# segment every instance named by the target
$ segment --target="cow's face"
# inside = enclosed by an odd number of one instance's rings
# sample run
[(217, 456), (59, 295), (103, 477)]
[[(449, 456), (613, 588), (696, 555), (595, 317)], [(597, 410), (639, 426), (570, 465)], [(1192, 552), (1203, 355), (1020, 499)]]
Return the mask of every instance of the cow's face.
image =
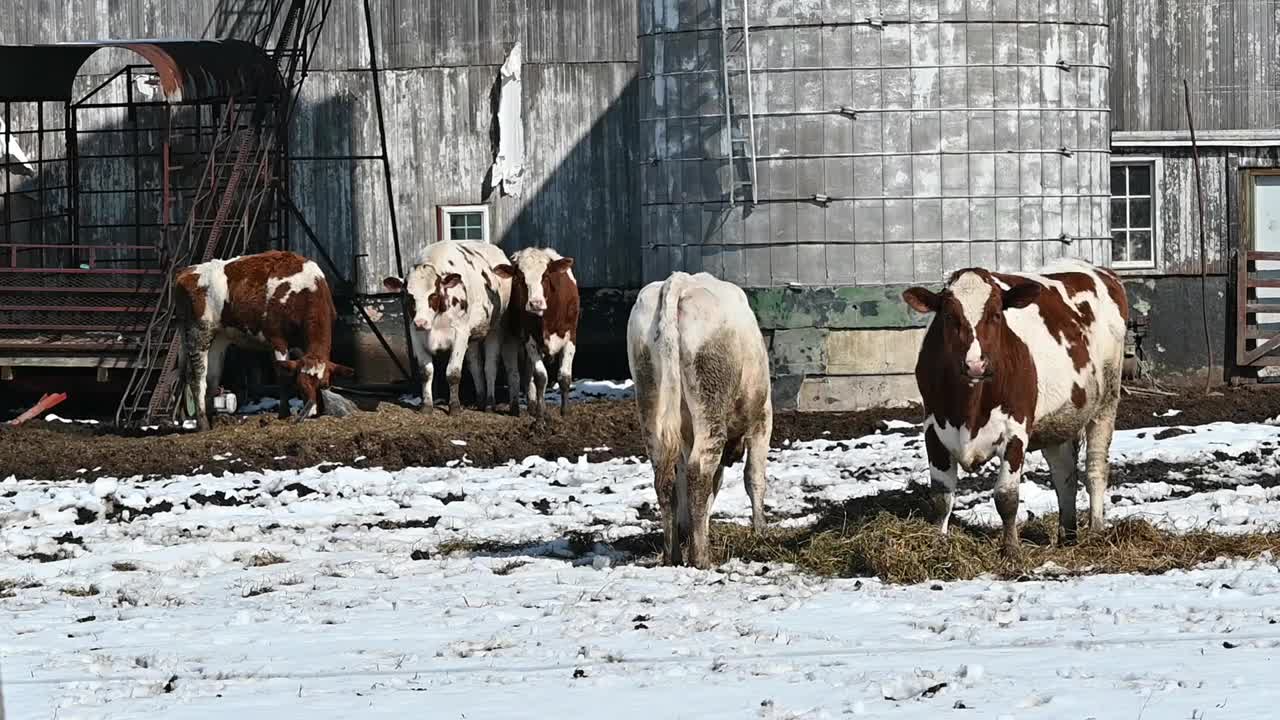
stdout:
[(504, 278), (518, 278), (515, 282), (522, 282), (527, 289), (527, 299), (523, 310), (535, 316), (542, 316), (548, 307), (558, 301), (554, 278), (558, 274), (568, 272), (572, 267), (574, 259), (567, 257), (553, 259), (544, 252), (523, 252), (516, 254), (515, 265), (501, 264), (493, 268), (494, 273)]
[(332, 385), (333, 378), (343, 376), (349, 377), (355, 375), (352, 368), (325, 360), (309, 356), (305, 356), (300, 359), (279, 360), (276, 365), (291, 376), (305, 405), (301, 416), (306, 417), (319, 398), (321, 390)]
[(405, 292), (408, 299), (413, 326), (426, 335), (428, 349), (433, 353), (448, 347), (456, 328), (464, 326), (468, 311), (468, 302), (462, 276), (456, 272), (440, 273), (433, 267), (420, 264), (411, 271), (407, 283), (402, 283), (399, 278), (389, 277), (384, 280), (384, 287), (393, 292)]
[(1006, 329), (1004, 311), (1026, 307), (1035, 301), (1041, 289), (1039, 284), (1032, 282), (1019, 283), (1006, 290), (997, 285), (988, 272), (977, 270), (962, 270), (953, 275), (946, 287), (938, 294), (921, 287), (913, 287), (903, 292), (904, 301), (920, 313), (934, 313), (942, 335), (942, 364), (945, 372), (953, 372), (972, 385), (992, 379), (1001, 363), (1002, 344)]

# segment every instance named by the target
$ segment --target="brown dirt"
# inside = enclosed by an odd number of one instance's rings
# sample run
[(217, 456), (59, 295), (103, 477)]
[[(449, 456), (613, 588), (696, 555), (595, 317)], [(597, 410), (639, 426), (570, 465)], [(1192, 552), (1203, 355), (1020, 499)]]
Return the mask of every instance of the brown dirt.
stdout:
[[(0, 429), (0, 479), (11, 474), (34, 479), (142, 475), (300, 468), (326, 462), (397, 469), (408, 466), (436, 466), (466, 458), (477, 466), (490, 466), (531, 455), (576, 457), (585, 453), (590, 461), (645, 455), (632, 401), (616, 401), (573, 404), (569, 418), (561, 419), (555, 410), (545, 422), (468, 410), (453, 418), (440, 410), (428, 416), (389, 403), (345, 419), (321, 418), (300, 423), (284, 422), (267, 415), (222, 420), (209, 432), (136, 437), (90, 427), (36, 422), (17, 428)], [(1117, 425), (1122, 428), (1206, 423), (1216, 421), (1257, 421), (1280, 415), (1280, 388), (1225, 388), (1214, 396), (1192, 391), (1175, 397), (1125, 396)], [(773, 445), (824, 437), (851, 438), (873, 433), (885, 419), (919, 421), (918, 407), (843, 413), (802, 414), (782, 411), (776, 414)], [(1158, 417), (1168, 408), (1183, 410), (1177, 417)]]

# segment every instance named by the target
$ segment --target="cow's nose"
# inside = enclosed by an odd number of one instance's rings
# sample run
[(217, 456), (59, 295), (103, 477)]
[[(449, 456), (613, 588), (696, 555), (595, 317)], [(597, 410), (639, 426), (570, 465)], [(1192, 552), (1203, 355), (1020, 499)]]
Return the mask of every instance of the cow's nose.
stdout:
[(546, 301), (542, 299), (531, 299), (528, 304), (528, 308), (531, 312), (538, 313), (545, 311), (546, 307)]
[(966, 370), (969, 376), (975, 378), (980, 378), (986, 375), (988, 364), (988, 359), (984, 356), (977, 360), (966, 360)]
[(414, 319), (414, 323), (417, 328), (423, 330), (427, 330), (428, 321), (424, 318), (419, 317)]

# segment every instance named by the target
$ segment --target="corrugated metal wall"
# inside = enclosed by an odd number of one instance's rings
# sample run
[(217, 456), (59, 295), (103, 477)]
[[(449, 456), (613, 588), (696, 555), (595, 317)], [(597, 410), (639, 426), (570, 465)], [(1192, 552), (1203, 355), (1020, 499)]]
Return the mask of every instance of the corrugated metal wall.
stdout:
[(1197, 131), (1278, 127), (1280, 118), (1280, 0), (1112, 0), (1108, 3), (1112, 29), (1113, 73), (1118, 81), (1111, 83), (1112, 129), (1133, 131), (1186, 129), (1187, 125), (1184, 106), (1183, 78), (1188, 81)]
[[(729, 58), (723, 59), (718, 3), (675, 3), (641, 0), (641, 136), (654, 163), (642, 172), (646, 279), (660, 278), (672, 269), (701, 270), (753, 287), (785, 285), (867, 285), (938, 281), (948, 271), (971, 265), (1031, 270), (1065, 254), (1105, 263), (1109, 260), (1107, 95), (1109, 55), (1105, 0), (973, 2), (942, 0), (746, 2), (752, 26), (749, 45), (757, 161), (754, 186), (761, 205), (729, 207), (733, 183), (751, 179), (740, 162), (730, 165), (726, 105), (731, 105), (733, 135), (750, 136), (741, 48), (742, 2), (728, 5)], [(727, 94), (722, 83), (726, 61), (731, 75)]]
[[(528, 153), (523, 197), (493, 199), (493, 234), (507, 248), (546, 243), (577, 259), (575, 271), (582, 286), (636, 286), (640, 280), (635, 150), (636, 13), (630, 0), (422, 0), (415, 2), (374, 2), (374, 19), (395, 188), (403, 250), (411, 260), (423, 244), (436, 238), (436, 205), (478, 203), (493, 156), (493, 94), (499, 68), (512, 44), (519, 40), (524, 48), (524, 121)], [(0, 25), (0, 43), (14, 44), (107, 38), (166, 37), (242, 37), (256, 10), (269, 0), (130, 0), (12, 0), (6, 22)], [(336, 0), (306, 84), (292, 148), (296, 157), (377, 153), (377, 131), (369, 73), (362, 1)], [(380, 292), (382, 278), (395, 270), (380, 166), (375, 162), (298, 160), (291, 166), (295, 198), (345, 272), (358, 278), (361, 291)], [(94, 57), (82, 82), (94, 82), (93, 74), (115, 70), (115, 59)], [(300, 233), (294, 232), (296, 249), (307, 251)]]

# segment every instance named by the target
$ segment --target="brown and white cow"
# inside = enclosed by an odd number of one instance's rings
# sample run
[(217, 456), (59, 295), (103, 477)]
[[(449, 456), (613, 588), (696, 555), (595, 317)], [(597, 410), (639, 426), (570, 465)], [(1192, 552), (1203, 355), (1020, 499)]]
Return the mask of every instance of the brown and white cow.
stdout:
[(391, 292), (407, 292), (413, 319), (412, 343), (423, 374), (421, 411), (429, 412), (433, 409), (432, 385), (434, 374), (434, 356), (448, 352), (446, 372), (450, 390), (449, 408), (452, 415), (461, 409), (459, 390), (463, 361), (467, 361), (482, 409), (491, 409), (494, 404), (499, 353), (506, 368), (512, 400), (511, 412), (519, 415), (518, 389), (519, 385), (518, 346), (509, 328), (508, 308), (511, 294), (511, 280), (494, 271), (493, 267), (510, 263), (499, 246), (483, 241), (442, 241), (428, 245), (423, 258), (409, 273), (407, 282), (395, 277), (386, 278), (383, 285)]
[[(317, 264), (293, 252), (273, 251), (223, 260), (214, 260), (180, 269), (175, 276), (175, 300), (184, 323), (183, 334), (188, 386), (198, 405), (197, 420), (201, 429), (208, 429), (212, 411), (211, 397), (220, 384), (225, 352), (230, 345), (273, 352), (280, 394), (279, 416), (288, 418), (290, 387), (296, 385), (305, 404), (299, 420), (312, 414), (323, 401), (320, 391), (331, 384), (333, 376), (354, 374), (350, 368), (331, 362), (332, 333), (336, 312), (327, 280)], [(301, 350), (300, 360), (290, 358), (291, 349)]]
[(650, 283), (640, 293), (630, 315), (627, 333), (627, 350), (642, 432), (653, 468), (664, 533), (664, 563), (681, 564), (681, 536), (687, 541), (689, 563), (704, 570), (711, 564), (708, 543), (710, 511), (720, 487), (724, 468), (746, 456), (744, 479), (752, 505), (752, 524), (756, 533), (764, 528), (765, 469), (772, 427), (771, 387), (766, 345), (743, 290), (708, 274), (673, 273), (665, 282)]
[(1087, 487), (1090, 500), (1090, 526), (1094, 531), (1103, 528), (1103, 505), (1109, 470), (1108, 455), (1119, 401), (1128, 307), (1122, 283), (1112, 271), (1068, 259), (1041, 274), (995, 272), (975, 267), (955, 272), (939, 294), (917, 286), (904, 291), (905, 302), (920, 313), (934, 313), (919, 354), (916, 375), (925, 410), (925, 444), (935, 491), (941, 491), (941, 529), (946, 532), (957, 480), (957, 467), (973, 472), (995, 455), (1002, 459), (994, 496), (1004, 529), (1003, 551), (1016, 554), (1018, 493), (1026, 451), (1042, 450), (1049, 464), (1059, 503), (1059, 542), (1069, 544), (1076, 542), (1077, 445), (1082, 437), (1087, 441)]
[(579, 292), (572, 270), (573, 260), (549, 248), (527, 248), (512, 254), (511, 263), (495, 266), (494, 272), (512, 280), (511, 307), (511, 325), (525, 349), (531, 371), (527, 386), (527, 397), (531, 414), (545, 416), (545, 393), (548, 375), (543, 359), (559, 357), (558, 380), (560, 390), (562, 416), (567, 413), (579, 317)]

